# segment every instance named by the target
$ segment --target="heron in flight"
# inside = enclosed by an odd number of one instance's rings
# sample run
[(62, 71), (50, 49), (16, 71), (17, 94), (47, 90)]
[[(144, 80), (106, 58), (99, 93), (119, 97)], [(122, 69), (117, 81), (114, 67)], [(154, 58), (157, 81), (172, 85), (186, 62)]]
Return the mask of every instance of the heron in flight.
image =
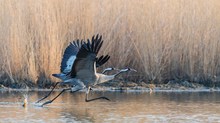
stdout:
[[(122, 69), (118, 72), (116, 74), (110, 75), (106, 75), (102, 73), (97, 73), (96, 71), (96, 67), (98, 67), (102, 65), (108, 61), (110, 57), (109, 55), (103, 56), (102, 54), (102, 56), (98, 58), (97, 55), (103, 43), (102, 36), (97, 35), (95, 36), (97, 37), (93, 36), (91, 42), (88, 38), (87, 42), (79, 41), (78, 39), (74, 44), (74, 42), (68, 46), (64, 53), (64, 56), (61, 63), (61, 69), (62, 73), (60, 74), (54, 74), (52, 75), (64, 81), (56, 83), (54, 87), (58, 84), (64, 85), (68, 85), (72, 86), (72, 87), (64, 89), (55, 97), (53, 99), (46, 102), (42, 104), (42, 106), (51, 103), (64, 92), (68, 90), (71, 90), (72, 92), (76, 92), (83, 89), (87, 88), (85, 101), (87, 102), (96, 100), (100, 99), (104, 99), (109, 100), (108, 98), (103, 96), (91, 99), (88, 97), (91, 86), (106, 82), (113, 79), (120, 74), (124, 72), (131, 71), (135, 71), (136, 73), (136, 70), (130, 68)], [(76, 55), (71, 57), (67, 55), (69, 55), (71, 50), (76, 50)], [(43, 98), (37, 101), (37, 103), (49, 96), (50, 95), (48, 95)], [(71, 58), (73, 62), (71, 65), (71, 60), (65, 58)]]
[[(61, 62), (60, 71), (62, 73), (58, 74), (53, 74), (51, 75), (62, 80), (63, 81), (67, 79), (68, 79), (68, 74), (70, 74), (72, 67), (73, 64), (76, 58), (76, 56), (79, 51), (79, 50), (84, 43), (85, 43), (84, 40), (81, 40), (81, 42), (78, 38), (78, 40), (71, 42), (67, 47), (64, 52), (64, 54)], [(100, 67), (101, 66), (109, 60), (110, 56), (108, 55), (103, 55), (101, 56), (96, 58), (96, 67)], [(102, 71), (103, 74), (109, 71), (118, 70), (119, 70), (119, 69), (111, 67), (107, 68)]]

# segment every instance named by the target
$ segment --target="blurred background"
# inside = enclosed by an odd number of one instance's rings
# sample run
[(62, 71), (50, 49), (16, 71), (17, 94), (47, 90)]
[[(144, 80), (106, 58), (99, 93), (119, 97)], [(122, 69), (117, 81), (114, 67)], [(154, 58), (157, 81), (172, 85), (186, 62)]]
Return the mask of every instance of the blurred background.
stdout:
[(209, 86), (218, 85), (220, 81), (220, 0), (125, 0), (62, 0), (0, 0), (0, 84), (7, 86), (24, 86), (22, 85), (45, 87), (53, 82), (58, 81), (51, 76), (52, 73), (59, 73), (61, 59), (64, 51), (69, 42), (78, 39), (87, 39), (98, 33), (103, 35), (104, 44), (99, 54), (109, 54), (111, 58), (99, 71), (106, 67), (112, 67), (121, 68), (130, 67), (138, 70), (138, 73), (125, 75), (126, 81), (153, 83), (165, 83), (171, 80), (185, 80), (204, 84)]

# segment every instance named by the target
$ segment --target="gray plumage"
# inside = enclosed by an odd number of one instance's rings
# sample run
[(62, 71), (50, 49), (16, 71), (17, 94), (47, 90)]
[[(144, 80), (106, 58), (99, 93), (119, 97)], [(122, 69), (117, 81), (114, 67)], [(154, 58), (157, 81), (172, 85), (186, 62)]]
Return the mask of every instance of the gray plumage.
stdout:
[[(92, 99), (88, 99), (88, 95), (90, 90), (90, 87), (98, 84), (106, 82), (113, 79), (118, 75), (121, 73), (129, 71), (137, 71), (135, 70), (130, 68), (122, 69), (117, 73), (112, 75), (106, 75), (101, 73), (97, 73), (96, 71), (96, 67), (100, 66), (106, 62), (110, 58), (107, 54), (107, 56), (102, 56), (99, 58), (97, 58), (98, 53), (103, 43), (102, 36), (97, 35), (97, 37), (93, 36), (91, 42), (88, 38), (87, 42), (82, 42), (82, 40), (79, 44), (78, 41), (75, 46), (72, 42), (71, 46), (66, 49), (67, 50), (73, 49), (77, 46), (79, 48), (75, 58), (70, 72), (67, 74), (64, 73), (66, 77), (63, 82), (56, 83), (56, 84), (49, 94), (43, 98), (37, 101), (37, 103), (49, 96), (57, 84), (65, 84), (72, 85), (72, 87), (67, 89), (63, 89), (55, 98), (46, 102), (42, 104), (42, 106), (51, 103), (61, 94), (65, 91), (67, 90), (71, 90), (74, 92), (87, 88), (86, 97), (85, 101), (93, 101), (99, 99), (104, 99), (109, 100), (108, 98), (104, 97), (100, 97)], [(67, 61), (68, 57), (71, 55), (67, 55), (62, 59), (66, 59), (63, 61)], [(66, 55), (67, 54), (71, 53), (69, 51), (65, 51)], [(64, 69), (61, 67), (61, 72), (63, 72), (62, 70), (65, 70), (65, 66)]]
[[(70, 72), (72, 68), (72, 66), (76, 58), (77, 53), (78, 55), (79, 50), (83, 44), (84, 44), (86, 43), (82, 40), (77, 39), (77, 40), (70, 43), (65, 50), (64, 53), (61, 63), (60, 70), (61, 73), (59, 74), (52, 74), (53, 76), (62, 80), (68, 79), (67, 75), (71, 73)], [(103, 55), (101, 56), (96, 58), (96, 67), (100, 67), (101, 66), (109, 60), (110, 56), (108, 55)], [(103, 71), (107, 72), (105, 71), (110, 71), (110, 69), (108, 68)]]

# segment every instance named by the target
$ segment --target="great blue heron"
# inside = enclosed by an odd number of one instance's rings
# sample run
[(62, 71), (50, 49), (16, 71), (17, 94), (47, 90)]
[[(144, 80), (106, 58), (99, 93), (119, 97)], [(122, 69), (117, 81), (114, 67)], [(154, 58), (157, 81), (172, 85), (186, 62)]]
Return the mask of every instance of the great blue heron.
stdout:
[[(103, 99), (110, 100), (104, 96), (92, 99), (88, 99), (88, 95), (91, 87), (97, 84), (103, 83), (113, 79), (118, 75), (121, 73), (129, 71), (136, 71), (136, 70), (128, 68), (124, 69), (121, 69), (118, 73), (111, 75), (106, 75), (101, 73), (97, 73), (96, 71), (96, 67), (105, 63), (111, 57), (107, 55), (106, 56), (102, 56), (99, 58), (97, 58), (97, 55), (103, 43), (102, 38), (103, 37), (98, 35), (95, 37), (94, 35), (91, 42), (88, 38), (88, 42), (79, 43), (79, 41), (77, 41), (77, 45), (76, 44), (73, 46), (79, 46), (80, 44), (80, 47), (77, 52), (76, 56), (74, 59), (74, 63), (72, 64), (71, 71), (65, 75), (65, 79), (62, 78), (63, 82), (60, 82), (61, 85), (66, 84), (71, 85), (72, 87), (65, 89), (64, 89), (54, 98), (42, 104), (42, 106), (51, 103), (60, 95), (65, 91), (68, 90), (72, 90), (72, 92), (74, 92), (87, 88), (85, 101), (87, 102), (99, 99)], [(61, 65), (61, 71), (65, 71), (65, 69), (62, 70), (62, 66), (66, 66), (62, 64)], [(40, 102), (41, 100), (47, 98), (45, 97), (38, 101), (36, 102)], [(63, 60), (65, 58), (65, 54), (64, 56)], [(57, 77), (55, 74), (53, 75)]]

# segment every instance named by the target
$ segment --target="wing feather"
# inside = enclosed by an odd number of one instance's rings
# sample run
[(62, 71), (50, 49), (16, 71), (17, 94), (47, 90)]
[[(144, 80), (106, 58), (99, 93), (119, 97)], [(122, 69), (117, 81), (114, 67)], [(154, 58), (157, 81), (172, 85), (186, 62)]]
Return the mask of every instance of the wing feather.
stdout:
[(102, 66), (103, 64), (107, 62), (110, 58), (110, 56), (108, 55), (104, 56), (102, 55), (101, 57), (97, 58), (96, 63), (96, 67)]
[(74, 77), (78, 74), (80, 74), (84, 73), (90, 75), (88, 74), (94, 75), (95, 73), (95, 69), (97, 68), (94, 68), (95, 64), (97, 58), (96, 57), (102, 45), (103, 41), (99, 38), (98, 39), (98, 34), (94, 40), (93, 37), (91, 43), (90, 40), (87, 40), (87, 43), (84, 43), (79, 50), (78, 54), (76, 55), (76, 59), (73, 64), (71, 72), (71, 76)]
[[(85, 50), (91, 51), (92, 52), (96, 54), (97, 54), (101, 47), (102, 43), (101, 38), (102, 40), (102, 36), (97, 35), (95, 36), (97, 37), (93, 36), (91, 42), (88, 38), (87, 43), (83, 40), (80, 40), (78, 39), (74, 41), (70, 42), (70, 43), (66, 48), (64, 52), (63, 57), (61, 63), (60, 69), (61, 73), (67, 74), (72, 71), (71, 70), (74, 62), (79, 51), (83, 44), (88, 46), (84, 46)], [(107, 62), (110, 57), (111, 56), (106, 55), (106, 56), (97, 57), (96, 60), (96, 67), (98, 67), (102, 65)]]
[[(73, 64), (76, 58), (76, 56), (78, 52), (81, 47), (80, 42), (79, 40), (77, 40), (72, 42), (67, 46), (67, 47), (64, 52), (64, 53), (61, 63), (60, 69), (61, 73), (66, 73), (70, 72)], [(82, 44), (83, 40), (81, 40), (81, 42)]]

